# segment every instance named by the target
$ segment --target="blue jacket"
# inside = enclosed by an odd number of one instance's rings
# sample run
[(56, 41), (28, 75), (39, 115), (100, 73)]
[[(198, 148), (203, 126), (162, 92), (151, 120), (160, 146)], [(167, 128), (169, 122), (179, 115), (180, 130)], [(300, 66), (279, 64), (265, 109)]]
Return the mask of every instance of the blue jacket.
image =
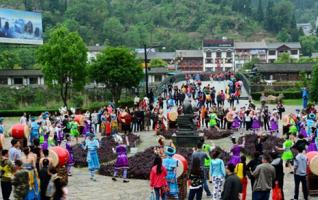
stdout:
[(225, 177), (226, 173), (225, 175), (225, 168), (223, 160), (222, 160), (218, 158), (217, 159), (213, 159), (211, 160), (210, 171), (210, 175), (213, 177)]

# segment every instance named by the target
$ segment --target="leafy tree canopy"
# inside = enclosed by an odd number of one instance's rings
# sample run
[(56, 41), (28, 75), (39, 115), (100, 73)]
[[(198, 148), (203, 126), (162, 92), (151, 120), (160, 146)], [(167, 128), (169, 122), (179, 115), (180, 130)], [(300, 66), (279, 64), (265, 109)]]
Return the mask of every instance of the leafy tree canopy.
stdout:
[(117, 103), (120, 98), (121, 94), (121, 90), (125, 88), (129, 89), (138, 86), (143, 76), (143, 72), (141, 66), (140, 60), (136, 56), (131, 50), (127, 48), (117, 47), (108, 47), (102, 51), (102, 53), (98, 55), (96, 60), (94, 60), (89, 69), (90, 78), (95, 81), (99, 83), (105, 83), (106, 87), (110, 89), (113, 95), (113, 100)]
[(61, 97), (63, 101), (66, 107), (69, 94), (69, 88), (73, 87), (76, 89), (81, 89), (84, 87), (86, 79), (86, 73), (87, 51), (85, 44), (82, 39), (78, 34), (79, 33), (71, 32), (65, 27), (63, 26), (59, 26), (52, 30), (49, 35), (49, 40), (42, 46), (37, 50), (37, 61), (41, 64), (43, 73), (45, 77), (46, 83), (50, 86), (56, 87), (60, 89)]
[(156, 59), (152, 59), (150, 62), (150, 67), (152, 68), (161, 67), (165, 67), (169, 64), (167, 62), (159, 58), (154, 58)]

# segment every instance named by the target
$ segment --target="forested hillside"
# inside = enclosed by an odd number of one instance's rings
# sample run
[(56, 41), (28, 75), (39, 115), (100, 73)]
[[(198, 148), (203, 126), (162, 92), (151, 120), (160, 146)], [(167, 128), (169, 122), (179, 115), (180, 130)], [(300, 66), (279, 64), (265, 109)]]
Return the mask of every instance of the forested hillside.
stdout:
[(134, 48), (140, 47), (145, 43), (149, 44), (159, 42), (166, 47), (167, 52), (177, 49), (199, 49), (203, 38), (220, 38), (224, 36), (237, 40), (246, 41), (267, 40), (298, 41), (301, 34), (296, 27), (296, 22), (314, 22), (318, 11), (318, 1), (314, 0), (0, 0), (0, 6), (2, 7), (42, 12), (44, 29), (46, 33), (51, 28), (60, 23), (66, 25), (69, 29), (80, 33), (87, 45), (104, 44), (116, 46), (121, 45)]

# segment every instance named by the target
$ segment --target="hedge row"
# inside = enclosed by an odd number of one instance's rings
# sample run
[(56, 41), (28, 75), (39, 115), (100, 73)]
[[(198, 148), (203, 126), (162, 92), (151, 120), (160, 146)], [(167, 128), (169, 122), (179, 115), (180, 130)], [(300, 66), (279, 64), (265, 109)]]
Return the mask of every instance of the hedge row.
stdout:
[[(300, 91), (270, 91), (272, 92), (265, 93), (265, 96), (271, 95), (276, 96), (280, 96), (278, 95), (282, 94), (284, 95), (284, 99), (298, 99), (302, 98), (301, 93)], [(260, 98), (262, 94), (262, 92), (254, 92), (256, 93), (252, 93), (251, 95), (254, 100), (260, 100)]]
[[(16, 117), (21, 116), (25, 113), (32, 116), (38, 116), (42, 113), (47, 111), (51, 113), (57, 112), (58, 114), (59, 112), (60, 111), (56, 108), (57, 109), (52, 109), (34, 108), (29, 108), (31, 109), (10, 110), (0, 110), (0, 117)], [(93, 102), (95, 103), (91, 103), (88, 107), (81, 108), (77, 108), (77, 110), (82, 111), (90, 110), (91, 111), (97, 111), (102, 107), (108, 104), (109, 103), (99, 102)], [(123, 108), (127, 106), (128, 107), (133, 107), (134, 103), (132, 100), (122, 100), (118, 102), (117, 106)]]

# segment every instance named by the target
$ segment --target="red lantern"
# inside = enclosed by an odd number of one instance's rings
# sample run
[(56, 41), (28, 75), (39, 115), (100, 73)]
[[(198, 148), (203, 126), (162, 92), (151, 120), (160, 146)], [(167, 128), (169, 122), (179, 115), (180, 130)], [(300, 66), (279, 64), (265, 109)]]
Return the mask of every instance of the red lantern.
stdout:
[(53, 147), (49, 149), (54, 152), (57, 155), (58, 159), (58, 165), (60, 166), (64, 166), (66, 163), (67, 165), (67, 163), (69, 159), (69, 154), (67, 150), (66, 149), (59, 146), (55, 146), (57, 147)]

